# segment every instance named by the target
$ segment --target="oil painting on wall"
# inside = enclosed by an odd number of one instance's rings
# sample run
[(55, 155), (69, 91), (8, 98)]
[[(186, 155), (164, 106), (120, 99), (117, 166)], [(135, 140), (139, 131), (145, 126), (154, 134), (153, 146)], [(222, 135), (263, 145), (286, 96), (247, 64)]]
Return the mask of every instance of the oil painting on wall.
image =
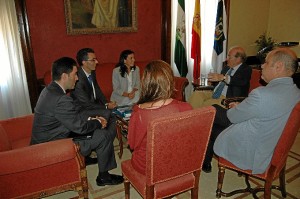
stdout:
[(66, 21), (67, 29), (67, 34), (73, 35), (78, 34), (93, 34), (106, 33), (129, 32), (137, 32), (136, 3), (137, 0), (64, 0)]

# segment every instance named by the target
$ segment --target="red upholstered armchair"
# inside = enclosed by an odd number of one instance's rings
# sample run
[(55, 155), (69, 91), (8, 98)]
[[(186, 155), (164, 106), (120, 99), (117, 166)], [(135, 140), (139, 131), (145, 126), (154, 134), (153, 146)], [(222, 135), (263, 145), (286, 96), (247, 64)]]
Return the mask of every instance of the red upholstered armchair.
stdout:
[(73, 190), (78, 191), (80, 196), (88, 199), (88, 188), (85, 165), (83, 157), (79, 154), (79, 147), (73, 143), (72, 139), (66, 139), (29, 146), (31, 135), (32, 125), (33, 119), (33, 115), (26, 116), (4, 120), (0, 120), (0, 158), (1, 162), (0, 167), (0, 199), (13, 198), (38, 198), (69, 190)]
[(210, 135), (215, 113), (214, 107), (205, 107), (205, 108), (182, 112), (173, 114), (170, 116), (155, 119), (148, 125), (146, 165), (146, 175), (142, 175), (133, 168), (130, 160), (123, 161), (121, 166), (124, 178), (125, 194), (126, 199), (130, 197), (130, 183), (139, 192), (142, 197), (148, 199), (169, 197), (191, 189), (191, 198), (198, 199), (198, 189), (200, 173), (206, 151), (206, 149)]
[[(269, 166), (266, 171), (262, 174), (258, 174), (254, 175), (251, 170), (243, 170), (237, 167), (230, 162), (223, 158), (219, 156), (218, 164), (219, 168), (218, 179), (218, 184), (216, 194), (217, 198), (220, 198), (222, 196), (228, 197), (238, 193), (251, 192), (254, 198), (257, 198), (256, 193), (259, 191), (264, 191), (264, 199), (271, 199), (271, 189), (274, 188), (280, 190), (283, 197), (286, 197), (285, 176), (285, 167), (287, 159), (288, 154), (295, 140), (299, 130), (300, 124), (300, 103), (299, 101), (291, 113), (287, 122), (284, 128), (281, 136), (276, 146)], [(243, 189), (236, 190), (229, 193), (222, 192), (223, 181), (225, 173), (225, 169), (227, 169), (238, 172), (239, 174), (243, 174), (245, 176), (245, 180), (247, 187)], [(249, 177), (257, 178), (264, 181), (264, 187), (251, 188), (249, 181), (248, 182)], [(272, 183), (275, 179), (279, 178), (279, 186), (272, 185)]]
[(187, 78), (183, 77), (179, 77), (175, 76), (175, 90), (173, 94), (172, 98), (176, 99), (180, 101), (186, 101), (185, 96), (185, 88), (188, 86), (189, 82)]

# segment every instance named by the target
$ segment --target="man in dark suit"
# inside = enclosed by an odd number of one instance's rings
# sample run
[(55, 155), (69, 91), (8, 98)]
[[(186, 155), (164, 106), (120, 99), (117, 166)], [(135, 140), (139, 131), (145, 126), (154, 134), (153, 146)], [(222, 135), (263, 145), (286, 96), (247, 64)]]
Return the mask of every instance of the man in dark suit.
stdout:
[(89, 48), (83, 48), (77, 52), (76, 58), (78, 63), (80, 67), (79, 66), (77, 74), (78, 76), (78, 80), (75, 85), (75, 89), (71, 90), (70, 95), (74, 100), (83, 110), (91, 112), (95, 112), (101, 115), (107, 115), (108, 117), (106, 118), (108, 122), (107, 129), (115, 134), (116, 132), (116, 120), (117, 120), (116, 116), (112, 113), (112, 109), (116, 107), (116, 103), (112, 102), (108, 102), (106, 98), (98, 84), (95, 71), (98, 62), (97, 58), (93, 49)]
[(229, 50), (228, 55), (226, 60), (227, 64), (222, 70), (220, 74), (216, 73), (212, 73), (208, 75), (208, 81), (213, 82), (218, 82), (218, 84), (213, 92), (211, 91), (196, 91), (190, 96), (189, 103), (195, 108), (217, 104), (221, 105), (222, 98), (231, 97), (247, 97), (250, 85), (250, 81), (252, 72), (252, 68), (243, 62), (247, 61), (246, 60), (246, 54), (243, 48), (239, 47), (234, 47)]
[(88, 109), (112, 109), (116, 107), (116, 102), (108, 102), (100, 88), (97, 82), (96, 77), (95, 70), (98, 63), (94, 50), (90, 48), (84, 48), (79, 50), (76, 57), (77, 61), (80, 66), (78, 70), (78, 82), (76, 83), (75, 88), (71, 93), (71, 97), (85, 108)]
[(32, 133), (31, 144), (36, 144), (70, 137), (70, 135), (75, 134), (82, 136), (73, 140), (80, 145), (81, 154), (84, 156), (88, 156), (93, 150), (97, 153), (99, 173), (96, 181), (99, 186), (119, 184), (123, 182), (123, 177), (109, 173), (108, 171), (117, 167), (114, 151), (113, 141), (117, 132), (111, 131), (107, 128), (108, 123), (105, 117), (109, 117), (109, 114), (102, 117), (99, 111), (97, 116), (97, 111), (91, 111), (87, 109), (83, 109), (70, 97), (66, 94), (66, 90), (73, 89), (78, 78), (76, 61), (71, 58), (64, 57), (55, 61), (52, 66), (52, 81), (50, 85), (43, 89), (38, 100), (35, 110)]

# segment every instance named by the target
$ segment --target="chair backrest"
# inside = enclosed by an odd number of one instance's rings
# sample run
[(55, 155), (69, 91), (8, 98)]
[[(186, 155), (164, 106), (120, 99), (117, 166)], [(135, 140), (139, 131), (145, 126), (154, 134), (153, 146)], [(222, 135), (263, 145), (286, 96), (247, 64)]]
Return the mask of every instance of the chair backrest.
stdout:
[(47, 86), (51, 83), (52, 79), (51, 71), (49, 70), (50, 71), (46, 71), (43, 78), (45, 86)]
[(169, 116), (157, 118), (149, 123), (147, 130), (148, 131), (147, 138), (146, 167), (146, 181), (147, 185), (151, 185), (185, 175), (201, 169), (206, 151), (216, 110), (211, 105), (210, 107), (206, 107), (183, 112), (175, 113)]
[(300, 100), (295, 106), (292, 111), (283, 130), (282, 134), (279, 139), (274, 151), (271, 162), (271, 166), (273, 166), (276, 168), (276, 172), (278, 172), (282, 169), (285, 164), (288, 154), (292, 146), (299, 131), (300, 125)]
[(30, 114), (28, 115), (2, 120), (1, 119), (0, 124), (6, 132), (9, 143), (10, 142), (12, 149), (27, 146), (30, 144), (30, 140), (32, 132), (32, 128), (34, 115)]
[(177, 77), (176, 75), (174, 79), (175, 83), (175, 90), (172, 96), (172, 98), (176, 99), (180, 101), (186, 101), (185, 96), (185, 88), (188, 86), (189, 82), (187, 78), (183, 77)]
[(261, 78), (261, 70), (257, 69), (252, 69), (251, 79), (250, 80), (250, 84), (249, 93), (254, 89), (260, 86), (263, 86)]

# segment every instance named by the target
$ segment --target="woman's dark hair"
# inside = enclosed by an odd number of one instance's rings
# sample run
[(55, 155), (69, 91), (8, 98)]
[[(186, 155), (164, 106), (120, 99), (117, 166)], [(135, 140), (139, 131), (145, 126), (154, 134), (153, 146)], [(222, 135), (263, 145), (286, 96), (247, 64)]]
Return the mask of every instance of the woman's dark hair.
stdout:
[(169, 99), (172, 95), (175, 88), (174, 87), (174, 75), (172, 70), (169, 64), (161, 60), (155, 60), (157, 61), (152, 61), (149, 63), (147, 65), (142, 76), (141, 85), (141, 95), (139, 100), (136, 104), (141, 104), (147, 102), (152, 102), (157, 101), (163, 99)]
[(52, 67), (52, 80), (55, 81), (60, 80), (63, 73), (69, 74), (73, 71), (73, 67), (77, 65), (75, 60), (69, 57), (63, 57), (53, 62)]
[[(125, 73), (127, 73), (127, 67), (124, 62), (127, 59), (128, 55), (133, 54), (135, 53), (131, 50), (125, 50), (123, 51), (122, 51), (120, 55), (118, 65), (117, 63), (116, 67), (120, 67), (120, 73), (122, 77), (125, 77)], [(136, 68), (136, 66), (131, 66), (131, 70), (135, 70)]]

